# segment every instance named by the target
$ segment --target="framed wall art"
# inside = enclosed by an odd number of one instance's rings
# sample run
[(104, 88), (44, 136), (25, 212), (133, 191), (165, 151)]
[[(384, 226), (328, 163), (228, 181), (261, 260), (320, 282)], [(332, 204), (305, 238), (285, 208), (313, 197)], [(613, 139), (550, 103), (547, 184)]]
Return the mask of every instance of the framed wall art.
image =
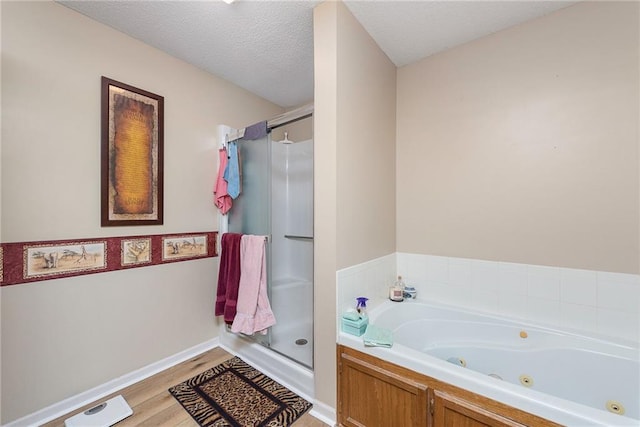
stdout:
[(164, 261), (185, 258), (194, 258), (208, 256), (207, 235), (189, 235), (187, 235), (168, 237), (164, 237), (162, 241), (162, 258)]
[(137, 239), (125, 239), (121, 240), (121, 265), (125, 266), (149, 263), (152, 261), (151, 254), (151, 238), (139, 238)]
[(94, 270), (107, 269), (107, 260), (106, 241), (89, 241), (87, 242), (78, 242), (47, 244), (29, 245), (25, 245), (24, 249), (23, 266), (24, 278), (28, 279), (46, 276), (53, 276), (84, 272)]
[(102, 76), (101, 123), (101, 226), (158, 225), (163, 224), (163, 180), (164, 98), (160, 96)]

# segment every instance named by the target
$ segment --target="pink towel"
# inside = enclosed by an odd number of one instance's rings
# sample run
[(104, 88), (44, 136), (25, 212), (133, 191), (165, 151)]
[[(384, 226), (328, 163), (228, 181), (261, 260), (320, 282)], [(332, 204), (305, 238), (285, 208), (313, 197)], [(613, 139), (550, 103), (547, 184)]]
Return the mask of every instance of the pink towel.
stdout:
[(266, 329), (276, 323), (268, 298), (267, 291), (265, 236), (243, 235), (240, 244), (240, 258), (241, 270), (236, 315), (231, 328), (231, 332), (251, 335), (256, 332), (266, 334)]
[(219, 209), (222, 214), (226, 214), (232, 207), (232, 199), (228, 192), (228, 186), (227, 182), (223, 177), (228, 159), (226, 149), (219, 149), (219, 166), (217, 178), (214, 191), (215, 196), (214, 200), (215, 206)]

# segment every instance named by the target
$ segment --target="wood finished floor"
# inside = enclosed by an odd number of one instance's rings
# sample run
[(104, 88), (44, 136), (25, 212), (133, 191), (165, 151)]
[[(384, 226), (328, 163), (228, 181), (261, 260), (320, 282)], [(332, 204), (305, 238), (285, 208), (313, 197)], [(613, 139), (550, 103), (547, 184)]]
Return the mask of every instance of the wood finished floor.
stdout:
[[(76, 414), (86, 410), (110, 398), (121, 394), (133, 410), (133, 415), (114, 425), (118, 427), (141, 426), (165, 426), (198, 427), (198, 425), (167, 390), (172, 386), (178, 384), (232, 357), (230, 353), (218, 347), (175, 366), (96, 401), (45, 424), (41, 427), (64, 427), (64, 420)], [(330, 427), (307, 413), (292, 425), (296, 427)]]

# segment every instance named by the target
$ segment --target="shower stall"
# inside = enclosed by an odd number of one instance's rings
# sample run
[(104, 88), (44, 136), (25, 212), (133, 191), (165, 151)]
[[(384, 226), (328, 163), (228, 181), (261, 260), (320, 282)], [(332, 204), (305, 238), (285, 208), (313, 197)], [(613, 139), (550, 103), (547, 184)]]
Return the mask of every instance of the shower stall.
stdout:
[[(266, 335), (236, 335), (226, 330), (221, 338), (221, 342), (249, 360), (254, 359), (261, 369), (269, 371), (277, 377), (284, 371), (293, 373), (296, 382), (309, 375), (312, 383), (296, 387), (302, 394), (311, 394), (313, 386), (312, 374), (313, 364), (313, 169), (312, 106), (306, 106), (266, 122), (269, 133), (265, 137), (254, 140), (237, 139), (237, 144), (241, 166), (241, 192), (221, 224), (220, 231), (267, 236), (267, 286), (271, 307), (277, 323), (269, 329)], [(276, 364), (295, 365), (286, 368), (262, 366), (272, 358)], [(227, 133), (225, 137), (232, 141), (235, 135)]]

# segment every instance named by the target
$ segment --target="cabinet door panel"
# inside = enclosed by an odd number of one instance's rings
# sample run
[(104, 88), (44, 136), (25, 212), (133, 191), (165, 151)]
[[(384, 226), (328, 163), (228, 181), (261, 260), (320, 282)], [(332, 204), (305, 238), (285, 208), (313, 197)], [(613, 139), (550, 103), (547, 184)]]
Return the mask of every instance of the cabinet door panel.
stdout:
[(427, 427), (427, 387), (424, 385), (343, 353), (340, 354), (339, 394), (340, 403), (339, 421), (343, 426), (372, 427)]
[(433, 425), (441, 427), (524, 427), (524, 425), (485, 409), (455, 396), (437, 390), (432, 393)]

